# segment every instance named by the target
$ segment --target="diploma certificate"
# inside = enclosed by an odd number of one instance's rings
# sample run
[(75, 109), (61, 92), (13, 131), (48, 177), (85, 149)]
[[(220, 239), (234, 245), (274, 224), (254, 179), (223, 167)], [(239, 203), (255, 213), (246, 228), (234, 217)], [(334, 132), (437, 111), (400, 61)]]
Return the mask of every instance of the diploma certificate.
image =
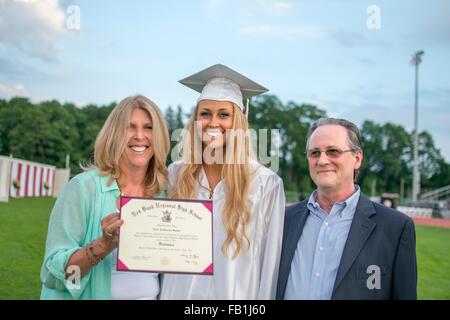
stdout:
[(121, 197), (121, 204), (120, 215), (124, 222), (120, 229), (117, 266), (117, 271), (129, 271), (173, 273), (187, 273), (213, 275), (212, 201), (194, 200), (181, 200), (150, 198)]

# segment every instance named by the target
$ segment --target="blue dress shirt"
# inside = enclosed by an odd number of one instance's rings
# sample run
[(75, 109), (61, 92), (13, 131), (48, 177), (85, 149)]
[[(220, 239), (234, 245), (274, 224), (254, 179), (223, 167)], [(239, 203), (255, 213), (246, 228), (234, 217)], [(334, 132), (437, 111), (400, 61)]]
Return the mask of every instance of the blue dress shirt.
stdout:
[(308, 202), (309, 215), (306, 222), (293, 259), (285, 293), (284, 299), (319, 300), (327, 300), (331, 299), (333, 289), (341, 258), (356, 208), (360, 195), (360, 190), (359, 186), (355, 186), (356, 190), (348, 199), (342, 202), (338, 202), (334, 204), (329, 214), (321, 208), (316, 201), (317, 195), (317, 191), (312, 192)]

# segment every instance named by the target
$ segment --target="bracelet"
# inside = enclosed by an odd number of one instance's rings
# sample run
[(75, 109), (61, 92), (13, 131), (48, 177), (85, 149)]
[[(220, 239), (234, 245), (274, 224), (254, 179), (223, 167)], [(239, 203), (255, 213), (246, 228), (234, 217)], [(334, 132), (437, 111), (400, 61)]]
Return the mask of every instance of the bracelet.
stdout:
[(91, 266), (95, 266), (96, 264), (96, 262), (90, 254), (86, 245), (84, 248), (84, 251), (88, 260), (91, 265)]
[(93, 252), (93, 245), (94, 244), (90, 243), (89, 244), (85, 246), (85, 251), (88, 259), (92, 266), (94, 266), (96, 265), (103, 260), (102, 258), (97, 255)]
[(100, 262), (104, 259), (95, 254), (93, 250), (93, 246), (92, 241), (88, 246), (88, 250), (89, 252), (94, 258), (97, 264), (98, 263)]

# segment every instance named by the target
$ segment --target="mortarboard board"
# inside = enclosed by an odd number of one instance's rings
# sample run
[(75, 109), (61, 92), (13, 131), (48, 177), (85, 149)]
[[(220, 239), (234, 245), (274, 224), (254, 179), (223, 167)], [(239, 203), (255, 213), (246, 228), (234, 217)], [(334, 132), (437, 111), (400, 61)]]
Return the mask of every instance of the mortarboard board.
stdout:
[(209, 99), (207, 100), (229, 101), (236, 104), (247, 117), (248, 113), (248, 105), (244, 109), (243, 99), (248, 99), (269, 90), (246, 77), (226, 66), (221, 64), (216, 64), (181, 80), (179, 82), (188, 87), (202, 94), (198, 98), (197, 103), (202, 100)]

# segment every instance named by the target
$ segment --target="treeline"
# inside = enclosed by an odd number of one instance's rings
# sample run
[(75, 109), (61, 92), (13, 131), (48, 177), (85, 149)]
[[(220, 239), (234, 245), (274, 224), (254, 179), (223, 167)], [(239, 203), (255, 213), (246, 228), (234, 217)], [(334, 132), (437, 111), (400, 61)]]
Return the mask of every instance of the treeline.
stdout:
[[(372, 194), (379, 195), (383, 192), (399, 193), (405, 198), (411, 197), (412, 182), (413, 148), (413, 132), (409, 132), (401, 126), (390, 123), (381, 125), (367, 119), (360, 127), (364, 154), (363, 164), (358, 177), (358, 183), (366, 194)], [(303, 191), (307, 194), (315, 188), (308, 174), (308, 163), (305, 155), (306, 141), (306, 136), (311, 123), (318, 118), (327, 116), (325, 111), (313, 105), (290, 102), (284, 105), (276, 96), (267, 95), (254, 100), (250, 111), (249, 120), (254, 128), (276, 128), (280, 130), (282, 141), (279, 173), (283, 178), (286, 190)], [(450, 164), (446, 162), (439, 150), (434, 144), (433, 137), (426, 131), (419, 133), (419, 155), (422, 193), (431, 190), (450, 184)]]
[[(91, 105), (81, 108), (69, 103), (61, 104), (57, 101), (50, 101), (34, 104), (27, 99), (18, 97), (8, 100), (0, 99), (0, 154), (53, 165), (64, 168), (67, 154), (70, 154), (70, 166), (72, 174), (80, 172), (80, 163), (87, 164), (92, 160), (93, 151), (96, 135), (116, 103), (101, 106)], [(326, 115), (325, 111), (313, 105), (290, 102), (284, 104), (274, 95), (265, 95), (252, 101), (249, 117), (250, 124), (255, 129), (279, 129), (281, 140), (279, 147), (280, 154), (278, 174), (283, 178), (288, 195), (292, 198), (300, 192), (309, 193), (314, 187), (309, 177), (307, 160), (304, 153), (306, 143), (305, 139), (311, 122)], [(363, 138), (364, 160), (358, 181), (364, 192), (370, 195), (374, 191), (378, 195), (382, 192), (403, 192), (404, 197), (409, 197), (411, 190), (413, 149), (412, 133), (407, 131), (401, 126), (389, 123), (383, 125), (366, 120), (361, 128)], [(422, 192), (450, 184), (450, 166), (441, 155), (439, 149), (435, 146), (431, 135), (424, 130), (420, 135), (420, 145), (419, 150)], [(164, 111), (167, 124), (170, 132), (185, 125), (187, 116), (179, 105), (176, 109), (169, 106)], [(171, 145), (176, 145), (174, 140)]]

